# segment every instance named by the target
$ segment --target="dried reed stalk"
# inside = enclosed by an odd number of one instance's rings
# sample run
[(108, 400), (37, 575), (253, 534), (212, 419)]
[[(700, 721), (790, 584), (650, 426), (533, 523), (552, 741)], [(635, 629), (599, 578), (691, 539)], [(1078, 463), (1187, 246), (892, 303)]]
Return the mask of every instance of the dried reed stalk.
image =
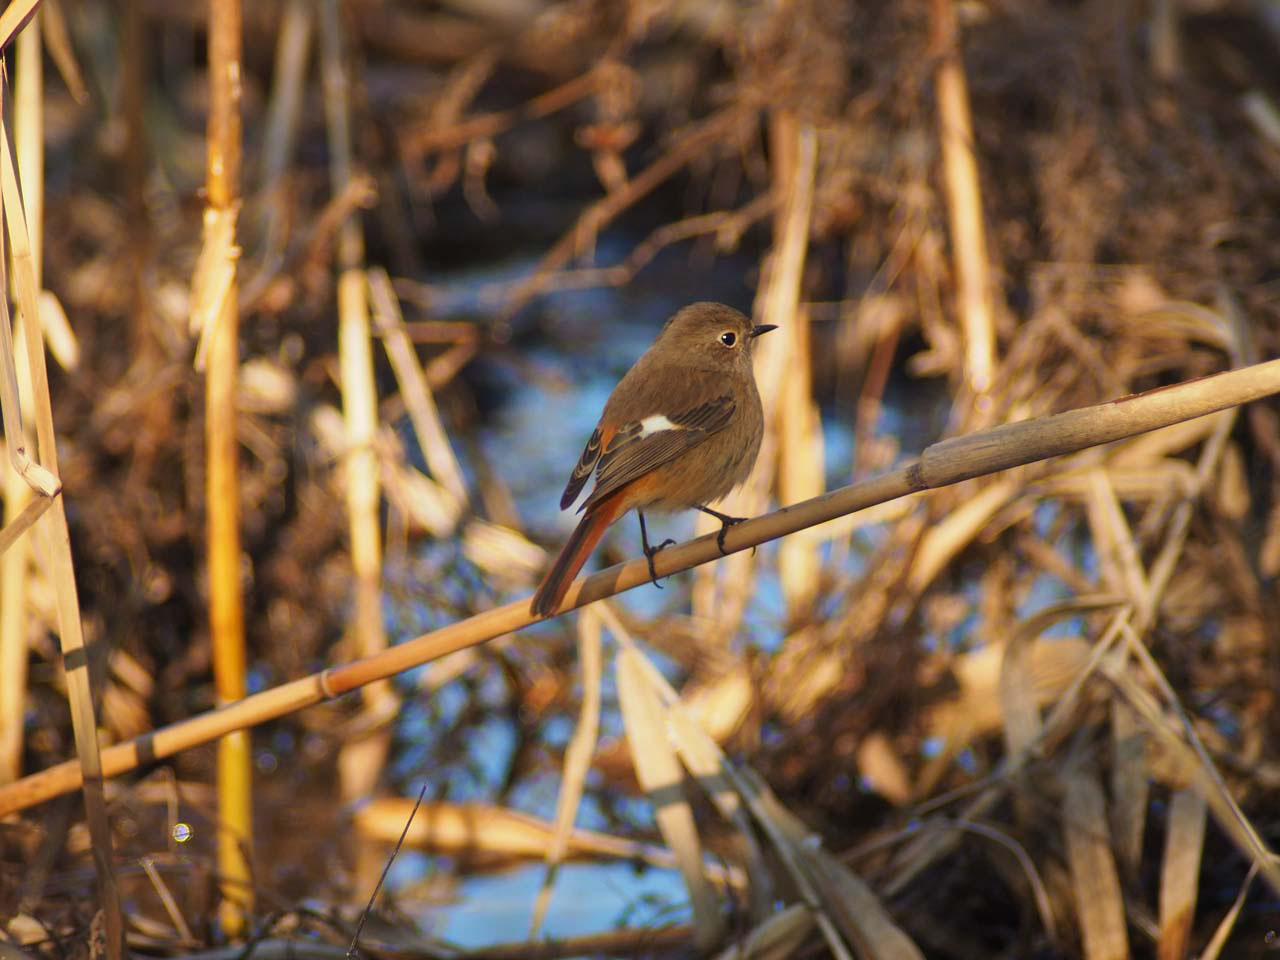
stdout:
[[(10, 782), (21, 776), (28, 651), (28, 613), (27, 578), (31, 556), (31, 544), (13, 524), (26, 513), (34, 498), (31, 488), (14, 469), (4, 469), (4, 518), (6, 531), (12, 529), (17, 534), (0, 561), (0, 782)], [(32, 234), (33, 272), (38, 287), (40, 283), (40, 252), (42, 244), (43, 164), (41, 33), (38, 20), (33, 20), (17, 39), (14, 137), (21, 182)], [(32, 402), (29, 369), (18, 362), (20, 408), (30, 412)], [(30, 418), (21, 424), (26, 444), (30, 442)], [(36, 501), (42, 511), (49, 501)]]
[(85, 104), (88, 100), (88, 91), (73, 50), (65, 17), (60, 0), (44, 0), (39, 10), (42, 22), (46, 47), (72, 97), (77, 104)]
[(598, 737), (603, 681), (602, 625), (594, 607), (587, 607), (578, 620), (578, 664), (582, 680), (582, 700), (577, 724), (564, 756), (562, 780), (558, 793), (553, 831), (545, 849), (546, 873), (535, 903), (529, 939), (536, 940), (548, 909), (557, 871), (567, 852)]
[[(725, 535), (727, 550), (741, 551), (891, 499), (1135, 435), (1280, 393), (1280, 360), (1274, 360), (1088, 407), (1005, 425), (935, 443), (919, 459), (886, 474), (738, 524)], [(103, 753), (104, 771), (111, 777), (216, 738), (229, 731), (265, 722), (460, 650), (525, 627), (532, 622), (526, 600), (519, 600), (400, 644), (371, 657), (295, 680), (210, 712), (111, 747)], [(74, 764), (62, 763), (0, 789), (0, 817), (76, 788), (80, 776)], [(649, 582), (647, 560), (639, 557), (573, 583), (560, 613)], [(655, 558), (655, 570), (661, 578), (721, 557), (714, 534), (663, 550)], [(1103, 656), (1108, 646), (1100, 644), (1094, 655)]]
[(455, 515), (460, 513), (468, 501), (466, 486), (461, 467), (450, 443), (431, 390), (406, 329), (401, 311), (390, 280), (385, 270), (378, 268), (369, 272), (369, 283), (375, 321), (426, 463), (436, 481), (451, 498)]
[[(32, 543), (23, 536), (51, 504), (51, 498), (35, 497), (28, 481), (7, 460), (4, 472), (4, 528), (0, 532), (0, 547), (4, 552), (0, 562), (0, 783), (11, 782), (21, 776), (21, 760), (24, 743), (24, 721), (28, 652), (27, 613), (28, 572), (32, 556)], [(26, 332), (21, 327), (15, 337), (9, 336), (7, 302), (3, 311), (6, 366), (6, 439), (11, 448), (16, 444), (29, 446), (33, 440), (29, 423), (22, 418), (21, 410), (31, 410), (33, 402), (29, 368), (22, 356), (14, 357), (13, 339), (25, 341)]]
[[(740, 804), (752, 817), (783, 864), (802, 901), (809, 907), (828, 946), (837, 960), (853, 960), (835, 923), (822, 904), (814, 880), (802, 863), (805, 854), (792, 841), (799, 838), (788, 835), (788, 826), (799, 823), (787, 813), (749, 768), (739, 769), (690, 716), (675, 691), (647, 657), (643, 655), (606, 602), (599, 605), (603, 617), (629, 657), (631, 665), (657, 696), (657, 708), (662, 712), (667, 736), (678, 751), (683, 764), (698, 776), (699, 783), (730, 822), (740, 823), (736, 807)], [(752, 835), (749, 826), (742, 836)]]
[[(294, 151), (304, 95), (308, 52), (311, 44), (314, 19), (312, 7), (306, 0), (286, 0), (277, 43), (272, 92), (268, 107), (263, 140), (260, 182), (262, 189), (269, 194), (276, 190), (285, 174)], [(282, 205), (271, 203), (272, 213), (283, 211)]]
[(692, 907), (696, 943), (700, 949), (707, 950), (719, 941), (725, 929), (716, 895), (704, 872), (701, 844), (690, 804), (682, 789), (683, 771), (667, 732), (667, 714), (646, 672), (642, 654), (631, 644), (619, 650), (615, 661), (618, 696), (627, 741), (638, 782), (654, 807), (654, 818), (664, 840), (676, 856)]
[[(784, 206), (797, 222), (797, 260), (786, 293), (797, 301), (788, 305), (785, 317), (775, 321), (781, 328), (773, 335), (787, 338), (785, 373), (780, 383), (776, 420), (778, 439), (776, 468), (778, 500), (783, 504), (795, 503), (820, 494), (825, 486), (823, 446), (820, 416), (812, 393), (809, 316), (798, 304), (817, 163), (816, 134), (812, 129), (802, 129), (795, 153), (798, 167), (797, 190), (804, 193)], [(783, 540), (779, 547), (778, 568), (790, 624), (809, 620), (819, 583), (821, 565), (818, 539), (802, 533)]]
[[(406, 822), (416, 803), (411, 798), (382, 796), (360, 807), (353, 815), (353, 825), (363, 838), (389, 844), (402, 838), (408, 847), (497, 867), (519, 860), (545, 859), (548, 849), (559, 842), (560, 825), (505, 807), (481, 803), (453, 804), (445, 802), (423, 802), (406, 830)], [(676, 869), (678, 860), (672, 851), (663, 847), (593, 830), (571, 828), (564, 835), (563, 859), (611, 859), (635, 861), (666, 869)], [(715, 882), (739, 888), (745, 886), (747, 878), (743, 871), (708, 861), (703, 867)]]
[[(235, 235), (242, 157), (240, 108), (242, 57), (240, 0), (212, 0), (208, 38), (210, 101), (207, 135), (206, 187), (208, 204), (205, 239), (211, 256), (219, 257), (218, 271), (225, 280), (207, 317), (212, 327), (201, 332), (205, 350), (205, 413), (207, 544), (210, 625), (215, 685), (220, 705), (243, 699), (246, 692), (246, 662), (241, 571), (236, 393), (239, 355)], [(218, 743), (218, 867), (222, 900), (219, 911), (223, 925), (233, 938), (244, 931), (253, 901), (252, 871), (248, 853), (252, 846), (252, 770), (248, 732), (236, 730)]]
[(794, 904), (768, 917), (746, 935), (717, 954), (714, 960), (786, 960), (797, 955), (814, 927), (813, 914), (805, 904)]
[(37, 11), (40, 5), (40, 0), (13, 0), (0, 15), (0, 48), (6, 47), (13, 38), (28, 22)]
[[(1128, 583), (1137, 593), (1117, 594), (1128, 601), (1112, 617), (1072, 681), (1059, 696), (1034, 741), (1025, 740), (1017, 752), (1010, 750), (999, 766), (1004, 775), (967, 805), (960, 818), (962, 822), (983, 816), (1003, 794), (1006, 778), (1017, 784), (1034, 745), (1054, 742), (1064, 735), (1086, 681), (1113, 656), (1112, 649), (1121, 639), (1150, 628), (1157, 606), (1168, 585), (1184, 544), (1192, 506), (1212, 477), (1237, 412), (1229, 408), (1198, 423), (1140, 438), (1115, 453), (1118, 461), (1134, 454), (1134, 448), (1183, 450), (1191, 437), (1204, 439), (1192, 481), (1166, 523), (1164, 541), (1153, 562), (1150, 577), (1140, 576), (1140, 571), (1123, 572), (1125, 554), (1136, 553), (1126, 547), (1112, 546), (1114, 579), (1122, 588)], [(1209, 795), (1214, 804), (1214, 812), (1230, 837), (1254, 862), (1275, 889), (1280, 890), (1280, 874), (1264, 845), (1220, 782), (1206, 753), (1200, 751), (1201, 775), (1215, 788)], [(891, 889), (897, 890), (954, 845), (960, 832), (946, 828), (924, 834), (911, 843), (899, 858)], [(1115, 509), (1105, 502), (1110, 480), (1094, 478), (1084, 486), (1094, 496), (1094, 534), (1102, 550), (1119, 539), (1130, 537), (1126, 524), (1115, 521)], [(1120, 776), (1121, 822), (1137, 801), (1130, 777)], [(1128, 682), (1129, 674), (1117, 670), (1118, 682)], [(1140, 643), (1130, 643), (1131, 648), (1144, 650)], [(1233, 360), (1245, 355), (1241, 352), (1232, 352)], [(1168, 700), (1177, 703), (1170, 690)]]
[[(82, 627), (64, 499), (60, 494), (56, 444), (31, 241), (7, 135), (0, 137), (0, 190), (15, 276), (17, 298), (26, 334), (24, 338), (34, 397), (34, 415), (41, 466), (31, 462), (25, 471), (21, 470), (22, 451), (18, 444), (22, 434), (20, 412), (10, 408), (14, 385), (12, 355), (0, 358), (5, 365), (4, 418), (11, 459), (33, 486), (51, 499), (42, 523), (49, 575), (53, 584), (66, 679), (92, 851), (101, 899), (107, 960), (120, 960), (124, 945), (120, 894), (114, 871), (112, 842), (106, 808), (102, 766), (89, 673), (89, 658)], [(0, 295), (0, 322), (6, 351), (12, 350), (7, 297)], [(0, 281), (0, 291), (8, 287)]]
[(1182, 10), (1174, 0), (1155, 0), (1150, 9), (1149, 29), (1150, 33), (1150, 67), (1155, 77), (1162, 81), (1174, 82), (1181, 72), (1183, 60), (1180, 35)]
[[(12, 520), (6, 522), (4, 528), (0, 530), (0, 553), (7, 552), (40, 517), (51, 505), (51, 500), (42, 497), (34, 500), (30, 500)], [(22, 728), (20, 723), (18, 729), (19, 734)], [(23, 649), (25, 657), (25, 643)]]
[[(1104, 580), (1108, 588), (1125, 597), (1132, 606), (1135, 620), (1143, 625), (1154, 622), (1156, 605), (1135, 539), (1127, 521), (1108, 470), (1095, 466), (1086, 472), (1086, 514)], [(1129, 878), (1137, 877), (1149, 793), (1144, 740), (1133, 713), (1122, 701), (1111, 703), (1111, 799), (1110, 810), (1115, 851), (1121, 867)]]
[[(761, 389), (766, 429), (757, 461), (745, 485), (725, 500), (724, 508), (732, 513), (752, 515), (764, 510), (779, 464), (780, 433), (787, 428), (781, 419), (790, 411), (784, 405), (785, 385), (792, 363), (807, 363), (807, 359), (796, 355), (794, 325), (801, 292), (802, 273), (807, 253), (816, 174), (817, 132), (787, 112), (773, 119), (769, 132), (776, 157), (772, 168), (775, 215), (773, 246), (765, 267), (765, 279), (758, 293), (755, 311), (764, 323), (778, 324), (780, 331), (760, 341), (755, 354), (756, 377)], [(700, 574), (693, 597), (695, 614), (714, 622), (721, 644), (734, 634), (750, 599), (753, 559), (748, 553), (733, 557), (719, 568), (709, 568)], [(713, 518), (699, 514), (695, 528), (701, 535), (716, 527)], [(803, 592), (795, 559), (789, 559), (792, 576), (783, 582)], [(802, 557), (808, 550), (803, 546), (797, 548)]]
[[(148, 179), (152, 171), (152, 138), (147, 126), (147, 99), (150, 94), (149, 71), (153, 54), (140, 2), (123, 3), (118, 38), (118, 54), (120, 62), (120, 111), (123, 116), (125, 138), (121, 175), (128, 229), (127, 251), (131, 302), (129, 312), (131, 358), (140, 380), (161, 368), (166, 358), (154, 318), (155, 298), (156, 233), (148, 203)], [(140, 432), (153, 438), (168, 435), (174, 430), (172, 402), (142, 403)]]
[(1221, 921), (1203, 950), (1200, 954), (1198, 960), (1218, 960), (1235, 925), (1251, 890), (1259, 868), (1254, 864), (1247, 875), (1232, 905)]
[(37, 290), (42, 288), (44, 197), (43, 52), (40, 18), (35, 18), (19, 36), (16, 45), (15, 103), (14, 112), (14, 146), (23, 201), (30, 238), (32, 271)]
[[(966, 384), (976, 401), (991, 388), (995, 365), (995, 344), (986, 233), (974, 147), (971, 113), (953, 0), (931, 0), (932, 45), (939, 60), (936, 78), (938, 122), (958, 304), (965, 343), (964, 372)], [(978, 411), (978, 425), (990, 421)]]
[(1199, 888), (1201, 859), (1207, 816), (1207, 804), (1199, 790), (1193, 787), (1176, 790), (1170, 801), (1159, 897), (1159, 914), (1160, 932), (1157, 950), (1158, 960), (1180, 960), (1187, 956)]
[[(676, 746), (685, 767), (706, 793), (725, 821), (737, 829), (741, 852), (750, 879), (751, 917), (756, 923), (763, 923), (772, 915), (777, 896), (771, 870), (750, 821), (744, 800), (723, 775), (724, 756), (712, 734), (708, 731), (704, 718), (686, 697), (678, 701), (680, 709), (668, 711), (668, 735)], [(610, 630), (625, 643), (630, 643), (630, 638), (608, 603), (598, 605)]]
[[(1200, 791), (1222, 831), (1242, 853), (1254, 863), (1264, 879), (1273, 890), (1280, 891), (1280, 861), (1239, 807), (1160, 668), (1133, 628), (1126, 624), (1121, 628), (1125, 646), (1135, 658), (1146, 680), (1142, 682), (1133, 675), (1139, 671), (1123, 669), (1114, 661), (1103, 663), (1102, 670), (1116, 692), (1144, 723), (1147, 730), (1165, 747), (1184, 773)], [(1147, 680), (1155, 687), (1164, 703), (1160, 705), (1144, 684)], [(1179, 721), (1176, 725), (1165, 711), (1170, 711)]]
[(265, 201), (263, 250), (258, 259), (262, 266), (245, 285), (241, 303), (253, 303), (284, 267), (287, 242), (287, 193), (285, 183), (289, 162), (294, 153), (301, 116), (308, 62), (315, 19), (314, 6), (307, 0), (288, 0), (284, 6), (277, 42), (272, 88), (266, 114), (258, 182)]
[(866, 960), (923, 960), (923, 956), (913, 941), (893, 920), (877, 896), (864, 881), (823, 849), (821, 839), (783, 805), (750, 766), (739, 769), (722, 756), (721, 767), (743, 797), (754, 818), (783, 862), (802, 899), (814, 912), (819, 928), (836, 958), (842, 960), (851, 956), (850, 945)]
[[(365, 658), (387, 648), (382, 612), (382, 552), (380, 518), (381, 492), (376, 446), (378, 421), (363, 231), (357, 219), (347, 218), (338, 230), (336, 258), (338, 273), (338, 348), (344, 420), (346, 430), (345, 483), (355, 601), (353, 628), (356, 649)], [(350, 95), (339, 0), (324, 0), (320, 6), (319, 34), (332, 193), (339, 197), (353, 182)], [(378, 780), (390, 746), (390, 732), (384, 724), (398, 709), (398, 699), (389, 684), (376, 684), (363, 693), (368, 712), (365, 725), (376, 729), (344, 745), (338, 761), (343, 793), (349, 800), (369, 794)]]
[(1066, 774), (1062, 816), (1073, 893), (1082, 934), (1085, 960), (1127, 960), (1129, 950), (1122, 895), (1115, 861), (1112, 853), (1103, 792), (1096, 771), (1079, 769)]

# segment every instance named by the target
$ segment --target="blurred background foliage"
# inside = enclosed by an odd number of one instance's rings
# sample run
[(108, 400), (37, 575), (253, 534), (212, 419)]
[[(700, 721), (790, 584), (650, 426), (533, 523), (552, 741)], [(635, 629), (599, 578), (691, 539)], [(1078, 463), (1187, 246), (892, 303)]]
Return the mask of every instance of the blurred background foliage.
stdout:
[[(943, 436), (1084, 405), (1277, 356), (1280, 332), (1280, 9), (1273, 0), (994, 3), (687, 0), (262, 0), (243, 7), (238, 420), (242, 575), (250, 693), (369, 652), (368, 628), (394, 642), (527, 594), (572, 525), (555, 500), (608, 391), (672, 311), (695, 299), (720, 299), (783, 327), (759, 358), (770, 433), (755, 475), (728, 510), (755, 514), (885, 470)], [(825, 956), (841, 938), (864, 957), (1252, 957), (1271, 949), (1280, 891), (1252, 877), (1280, 835), (1276, 577), (1280, 570), (1280, 426), (1266, 403), (896, 503), (633, 592), (604, 619), (569, 617), (405, 673), (380, 694), (326, 704), (254, 730), (253, 933), (297, 936), (308, 950), (345, 942), (421, 786), (426, 827), (391, 871), (368, 935), (422, 956), (681, 955), (744, 940), (784, 904), (812, 907), (765, 956)], [(120, 741), (216, 706), (209, 640), (203, 386), (193, 280), (201, 250), (210, 92), (205, 3), (50, 1), (42, 4), (43, 284), (70, 321), (50, 381), (80, 598), (105, 742)], [(201, 747), (108, 786), (112, 825), (132, 948), (170, 954), (219, 945), (214, 750)], [(817, 894), (696, 789), (682, 806), (719, 871), (711, 927), (667, 822), (655, 831), (652, 779), (633, 759), (644, 725), (673, 707), (635, 692), (656, 679), (610, 655), (624, 636), (639, 640), (710, 739), (767, 788), (773, 823), (822, 841)], [(80, 956), (94, 913), (79, 802), (64, 797), (0, 821), (0, 930), (32, 956)], [(73, 755), (50, 582), (28, 538), (15, 547), (29, 576), (15, 599), (24, 682), (7, 685), (2, 783)], [(370, 308), (379, 544), (376, 627), (360, 627), (353, 583), (338, 286), (354, 262)], [(524, 945), (548, 846), (589, 861), (560, 871), (543, 932), (601, 939), (542, 954)], [(607, 561), (637, 553), (630, 521), (605, 540)], [(677, 516), (657, 537), (710, 530)]]

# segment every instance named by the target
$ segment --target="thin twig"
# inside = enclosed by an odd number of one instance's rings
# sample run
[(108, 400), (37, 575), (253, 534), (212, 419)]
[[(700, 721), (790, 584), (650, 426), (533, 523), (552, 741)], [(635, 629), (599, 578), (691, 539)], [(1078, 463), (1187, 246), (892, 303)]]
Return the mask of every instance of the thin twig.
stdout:
[(358, 941), (366, 921), (372, 910), (378, 894), (384, 884), (389, 871), (404, 842), (409, 830), (426, 794), (428, 783), (424, 781), (416, 800), (393, 849), (388, 857), (377, 882), (360, 917), (345, 956), (349, 960), (353, 960), (358, 954)]
[(733, 106), (724, 109), (699, 123), (658, 159), (630, 179), (625, 186), (596, 201), (583, 212), (573, 227), (546, 253), (530, 275), (514, 291), (506, 313), (512, 316), (533, 297), (545, 290), (550, 276), (594, 243), (599, 231), (623, 211), (655, 189), (693, 159), (709, 144), (717, 141), (741, 118), (739, 107)]

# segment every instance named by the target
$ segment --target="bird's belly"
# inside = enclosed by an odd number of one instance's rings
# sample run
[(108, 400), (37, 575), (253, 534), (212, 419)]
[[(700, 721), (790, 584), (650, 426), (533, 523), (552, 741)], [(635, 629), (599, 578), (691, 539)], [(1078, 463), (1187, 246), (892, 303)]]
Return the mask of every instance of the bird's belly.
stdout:
[(654, 471), (662, 473), (662, 483), (655, 484), (648, 500), (635, 506), (667, 511), (676, 511), (710, 503), (725, 495), (748, 477), (757, 451), (745, 445), (731, 435), (715, 435), (697, 447), (673, 459)]

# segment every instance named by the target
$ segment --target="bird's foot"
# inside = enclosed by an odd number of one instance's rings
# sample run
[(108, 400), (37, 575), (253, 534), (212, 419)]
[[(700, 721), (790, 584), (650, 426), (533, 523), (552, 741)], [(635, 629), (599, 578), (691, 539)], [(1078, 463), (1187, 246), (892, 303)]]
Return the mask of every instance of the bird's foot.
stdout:
[(659, 552), (667, 547), (676, 543), (675, 539), (667, 538), (657, 545), (652, 547), (645, 545), (644, 550), (648, 565), (651, 581), (655, 587), (662, 589), (657, 576), (654, 563), (654, 558)]
[(698, 506), (697, 509), (719, 520), (722, 526), (716, 537), (716, 543), (722, 555), (726, 555), (727, 551), (724, 540), (726, 533), (732, 526), (744, 522), (747, 518), (730, 516), (703, 506)]
[(648, 541), (646, 524), (643, 512), (637, 509), (637, 514), (640, 524), (642, 539), (642, 548), (647, 560), (651, 581), (656, 588), (663, 589), (657, 578), (654, 562), (654, 556), (666, 547), (676, 543), (675, 539), (667, 538), (655, 547), (651, 547)]

